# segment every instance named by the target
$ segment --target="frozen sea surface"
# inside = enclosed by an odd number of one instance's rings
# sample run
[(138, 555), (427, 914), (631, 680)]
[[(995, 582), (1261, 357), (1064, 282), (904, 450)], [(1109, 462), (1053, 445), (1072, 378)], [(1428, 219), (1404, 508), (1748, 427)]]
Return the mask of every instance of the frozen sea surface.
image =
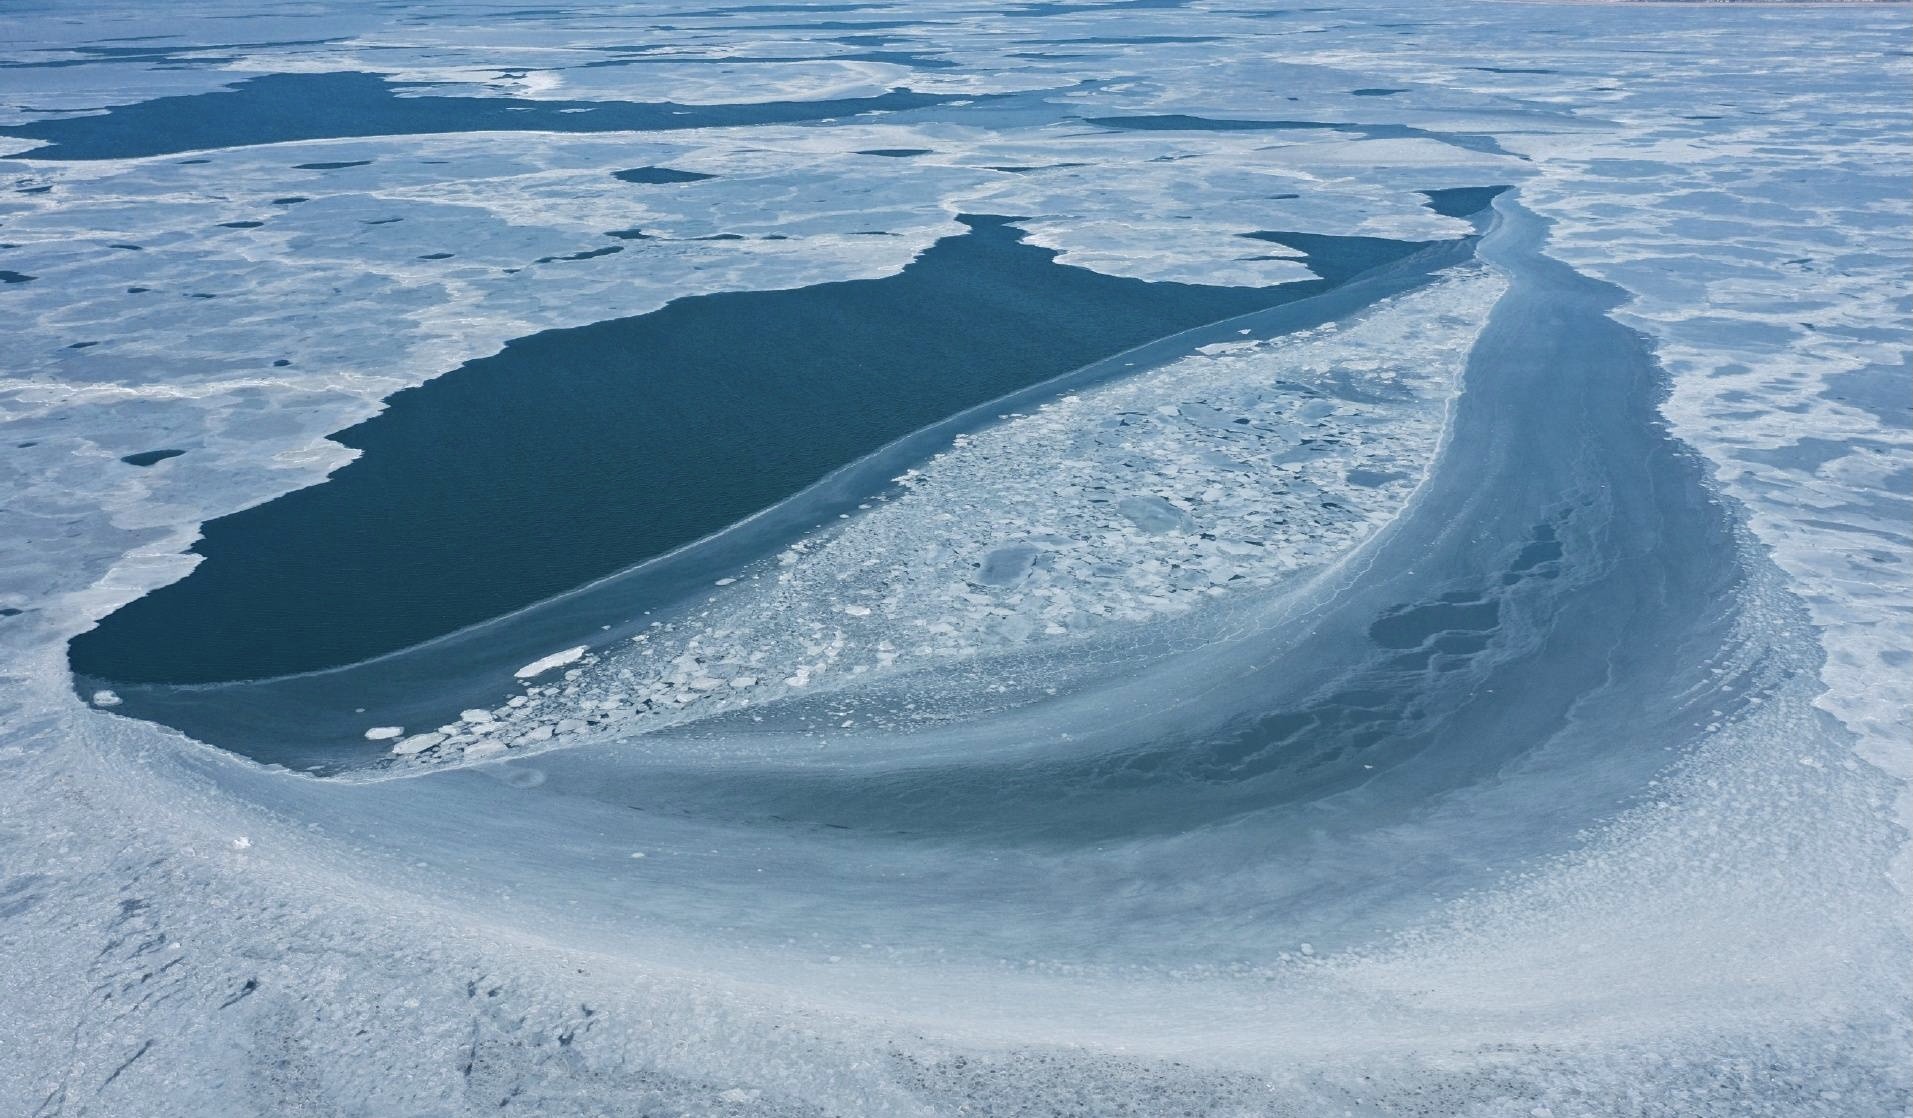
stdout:
[[(195, 550), (209, 559), (194, 575), (121, 611), (73, 646), (78, 671), (122, 682), (189, 684), (275, 677), (351, 664), (507, 613), (695, 541), (754, 513), (922, 426), (1165, 335), (1322, 292), (1327, 280), (1251, 289), (1148, 282), (1057, 265), (1003, 218), (962, 215), (962, 233), (939, 241), (895, 276), (769, 292), (737, 292), (686, 298), (648, 315), (538, 334), (393, 398), (382, 413), (334, 438), (363, 453), (325, 484), (209, 524)], [(1339, 282), (1428, 246), (1368, 238), (1321, 238), (1306, 258)]]
[[(179, 11), (64, 1), (12, 13), (0, 64), (0, 356), (0, 524), (0, 1112), (42, 1115), (423, 1114), (1876, 1115), (1910, 1106), (1907, 887), (1913, 340), (1905, 8), (1152, 3), (500, 6), (448, 3)], [(188, 551), (204, 523), (338, 502), (381, 453), (348, 437), (497, 376), (536, 399), (521, 340), (670, 320), (673, 308), (907, 285), (986, 213), (1087, 290), (1237, 292), (1032, 363), (966, 371), (962, 331), (942, 350), (970, 387), (933, 397), (727, 509), (679, 495), (699, 515), (657, 548), (615, 546), (530, 594), (371, 647), (385, 657), (278, 680), (192, 689), (72, 676), (69, 643), (126, 604), (168, 601), (248, 552)], [(369, 513), (359, 563), (430, 593), (430, 552)], [(244, 609), (175, 614), (180, 652), (273, 646)], [(458, 538), (567, 554), (567, 537), (520, 501)], [(694, 366), (720, 390), (731, 341)], [(439, 497), (454, 512), (479, 508), (467, 481)], [(124, 649), (163, 659), (166, 625)], [(1392, 262), (1359, 247), (1427, 244)]]

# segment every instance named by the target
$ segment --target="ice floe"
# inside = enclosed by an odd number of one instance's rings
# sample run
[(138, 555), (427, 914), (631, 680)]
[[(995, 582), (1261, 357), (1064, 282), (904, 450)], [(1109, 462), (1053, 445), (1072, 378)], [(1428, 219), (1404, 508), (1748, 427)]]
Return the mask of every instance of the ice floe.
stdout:
[(518, 678), (525, 679), (537, 677), (555, 669), (573, 664), (583, 658), (587, 650), (587, 646), (577, 646), (552, 653), (519, 668), (515, 673)]

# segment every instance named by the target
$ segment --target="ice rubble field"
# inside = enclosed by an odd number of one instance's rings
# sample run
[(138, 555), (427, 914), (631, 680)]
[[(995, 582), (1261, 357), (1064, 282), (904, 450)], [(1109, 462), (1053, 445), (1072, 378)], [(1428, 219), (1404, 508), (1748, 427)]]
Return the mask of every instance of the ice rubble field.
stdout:
[[(29, 1114), (542, 1113), (1878, 1114), (1907, 1108), (1908, 538), (1908, 22), (1904, 8), (1740, 10), (1477, 4), (1303, 8), (910, 5), (499, 12), (475, 5), (165, 13), (76, 3), (8, 14), (0, 125), (215, 89), (261, 74), (368, 71), (470, 97), (722, 104), (877, 96), (898, 85), (956, 100), (903, 114), (634, 134), (488, 133), (328, 139), (127, 159), (47, 160), (13, 136), (0, 212), (5, 506), (0, 511), (0, 958), (0, 1111)], [(537, 785), (538, 767), (494, 764), (355, 786), (271, 772), (85, 705), (67, 686), (64, 641), (123, 602), (185, 573), (197, 524), (322, 478), (347, 452), (323, 440), (397, 391), (533, 331), (643, 312), (685, 293), (794, 286), (895, 272), (967, 212), (1015, 213), (1067, 262), (1143, 278), (1270, 284), (1306, 275), (1248, 228), (1425, 238), (1460, 235), (1415, 190), (1508, 181), (1550, 226), (1546, 253), (1630, 296), (1614, 314), (1649, 338), (1670, 382), (1663, 412), (1748, 533), (1738, 626), (1792, 673), (1679, 743), (1666, 770), (1564, 857), (1535, 862), (1485, 841), (1472, 855), (1511, 876), (1327, 957), (1310, 948), (1204, 972), (983, 960), (918, 942), (908, 967), (832, 954), (729, 951), (720, 892), (638, 930), (604, 931), (589, 913), (672, 868), (659, 851), (553, 886), (516, 868), (530, 848), (589, 851), (597, 820), (499, 816), (489, 844), (438, 850), (429, 825), (496, 807), (471, 787)], [(802, 683), (833, 692), (833, 730), (876, 734), (1082, 684), (1070, 652), (1198, 643), (1225, 630), (1234, 604), (1293, 590), (1411, 507), (1467, 350), (1504, 280), (1471, 268), (1331, 330), (1209, 352), (988, 425), (763, 570), (713, 571), (711, 600), (641, 642), (564, 664), (417, 755), (453, 763), (573, 724), (736, 723)], [(857, 678), (945, 680), (934, 710), (856, 709)], [(1107, 129), (1084, 118), (1163, 116), (1347, 124), (1344, 129)], [(661, 165), (715, 176), (666, 188), (616, 184), (611, 171)], [(923, 853), (930, 877), (1036, 854)], [(1232, 879), (1196, 863), (1175, 891), (1220, 905)], [(1510, 784), (1560, 796), (1581, 771), (1559, 760)], [(602, 727), (552, 758), (647, 746)], [(1261, 460), (1315, 488), (1284, 484), (1228, 466)], [(144, 470), (119, 457), (166, 447), (188, 452)], [(1303, 437), (1338, 440), (1317, 455), (1277, 463)], [(1466, 789), (1441, 810), (1494, 802)]]
[[(1031, 665), (991, 656), (1035, 643), (1055, 649), (1121, 627), (1207, 610), (1223, 626), (1231, 594), (1256, 592), (1340, 557), (1399, 508), (1431, 461), (1471, 340), (1504, 284), (1477, 267), (1358, 317), (1268, 341), (1215, 342), (1192, 356), (1096, 389), (1070, 394), (969, 436), (896, 479), (902, 491), (836, 531), (794, 543), (764, 568), (718, 577), (709, 605), (680, 620), (654, 622), (627, 650), (607, 652), (498, 706), (395, 742), (394, 754), (429, 761), (475, 759), (537, 748), (587, 730), (631, 731), (727, 709), (928, 668), (942, 672), (941, 688), (979, 698), (1032, 687)], [(518, 672), (533, 679), (578, 661), (556, 653)], [(1105, 647), (1086, 660), (1106, 671), (1117, 656)], [(851, 729), (857, 717), (842, 707), (828, 727)], [(937, 720), (959, 715), (947, 702), (934, 706)]]

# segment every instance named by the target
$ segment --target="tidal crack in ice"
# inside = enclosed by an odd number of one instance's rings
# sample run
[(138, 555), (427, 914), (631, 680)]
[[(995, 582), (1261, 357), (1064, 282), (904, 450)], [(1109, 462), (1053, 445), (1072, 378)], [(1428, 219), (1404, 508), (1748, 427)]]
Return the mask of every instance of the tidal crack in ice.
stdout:
[(938, 669), (915, 698), (798, 715), (805, 728), (851, 730), (865, 719), (893, 729), (1054, 694), (1067, 675), (1068, 653), (1093, 640), (1106, 658), (1121, 655), (1141, 628), (1171, 622), (1209, 633), (1226, 627), (1228, 611), (1347, 555), (1402, 509), (1432, 461), (1474, 337), (1506, 284), (1497, 271), (1473, 264), (1348, 320), (1269, 339), (1210, 344), (1185, 358), (1053, 400), (1026, 414), (1007, 414), (902, 475), (858, 515), (793, 544), (773, 560), (723, 581), (700, 607), (654, 624), (626, 647), (590, 654), (580, 645), (520, 668), (521, 680), (573, 665), (563, 678), (398, 744), (393, 754), (422, 763), (458, 762), (531, 752), (609, 732), (632, 734), (796, 697), (893, 682), (921, 669)]

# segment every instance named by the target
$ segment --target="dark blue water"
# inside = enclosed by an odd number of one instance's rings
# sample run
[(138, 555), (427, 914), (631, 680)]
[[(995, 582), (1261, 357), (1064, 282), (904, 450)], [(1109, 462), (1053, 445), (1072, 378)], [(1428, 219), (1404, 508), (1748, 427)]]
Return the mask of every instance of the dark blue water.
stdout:
[(1392, 239), (1351, 236), (1336, 236), (1295, 232), (1259, 231), (1242, 234), (1246, 238), (1279, 244), (1304, 254), (1311, 270), (1329, 284), (1344, 283), (1372, 269), (1384, 267), (1403, 257), (1403, 244), (1420, 244)]
[(157, 450), (138, 452), (122, 456), (121, 461), (137, 467), (149, 467), (168, 459), (182, 455), (185, 451), (178, 449), (162, 449)]
[(896, 276), (793, 290), (686, 297), (652, 314), (534, 335), (389, 400), (387, 411), (334, 437), (363, 453), (324, 483), (209, 523), (194, 550), (207, 558), (189, 577), (124, 607), (71, 646), (76, 672), (121, 683), (196, 683), (273, 677), (345, 665), (406, 647), (539, 601), (696, 540), (781, 500), (838, 467), (938, 419), (1157, 337), (1317, 293), (1424, 247), (1369, 238), (1289, 237), (1326, 279), (1258, 289), (1143, 282), (1056, 264), (1054, 252), (1027, 244), (1007, 218), (967, 217), (968, 233), (942, 240)]
[(136, 158), (228, 147), (336, 138), (505, 130), (586, 133), (663, 130), (823, 120), (923, 108), (956, 99), (988, 100), (894, 90), (878, 96), (815, 101), (705, 105), (418, 95), (419, 85), (392, 82), (380, 75), (360, 72), (271, 74), (250, 78), (227, 90), (159, 98), (110, 108), (99, 114), (57, 117), (0, 127), (0, 134), (42, 140), (44, 145), (27, 153), (31, 158), (68, 160)]
[[(471, 706), (489, 705), (514, 686), (513, 669), (560, 647), (619, 644), (652, 623), (702, 599), (715, 573), (742, 570), (841, 514), (852, 514), (895, 475), (948, 446), (953, 436), (989, 422), (1000, 412), (1028, 410), (1056, 396), (1180, 358), (1202, 346), (1254, 336), (1272, 337), (1329, 323), (1420, 284), (1474, 254), (1475, 237), (1437, 243), (1339, 285), (1313, 284), (1319, 293), (1154, 340), (937, 420), (826, 475), (805, 489), (688, 546), (637, 563), (607, 578), (399, 652), (325, 671), (244, 682), (192, 685), (144, 684), (82, 676), (76, 681), (82, 693), (111, 684), (125, 700), (119, 711), (179, 728), (194, 737), (269, 762), (330, 772), (355, 767), (382, 756), (384, 747), (361, 738), (366, 725), (437, 725)], [(168, 632), (156, 631), (123, 651), (135, 661), (169, 664)], [(230, 631), (245, 629), (246, 619), (214, 601), (207, 616)], [(178, 619), (190, 630), (199, 620), (183, 612)], [(128, 636), (112, 617), (113, 640)]]
[(716, 177), (709, 174), (659, 166), (646, 166), (613, 172), (613, 177), (620, 181), (635, 184), (680, 184), (708, 180)]
[(1467, 218), (1488, 208), (1496, 198), (1511, 188), (1504, 185), (1432, 189), (1420, 191), (1427, 199), (1428, 206), (1441, 215), (1454, 218)]

